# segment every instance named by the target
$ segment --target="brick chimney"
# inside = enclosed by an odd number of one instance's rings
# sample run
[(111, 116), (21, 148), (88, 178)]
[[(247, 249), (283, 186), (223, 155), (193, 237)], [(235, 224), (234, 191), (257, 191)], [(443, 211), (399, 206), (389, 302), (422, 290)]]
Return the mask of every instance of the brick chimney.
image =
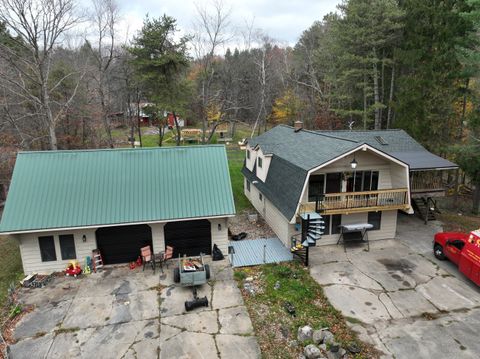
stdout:
[(299, 120), (296, 120), (294, 124), (294, 128), (295, 132), (296, 132), (300, 131), (303, 127), (303, 122)]

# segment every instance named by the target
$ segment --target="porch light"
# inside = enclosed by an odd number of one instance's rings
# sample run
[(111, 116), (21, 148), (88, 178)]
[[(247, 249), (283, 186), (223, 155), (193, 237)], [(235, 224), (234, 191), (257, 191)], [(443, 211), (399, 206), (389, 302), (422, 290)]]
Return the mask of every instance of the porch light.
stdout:
[(82, 237), (82, 241), (85, 243), (87, 240), (86, 235), (83, 235)]
[(357, 169), (356, 168), (358, 164), (358, 163), (355, 158), (355, 154), (354, 157), (354, 159), (352, 160), (350, 164), (351, 164), (351, 168), (353, 169)]
[(220, 223), (218, 225), (218, 231), (221, 231), (222, 229), (222, 227)]

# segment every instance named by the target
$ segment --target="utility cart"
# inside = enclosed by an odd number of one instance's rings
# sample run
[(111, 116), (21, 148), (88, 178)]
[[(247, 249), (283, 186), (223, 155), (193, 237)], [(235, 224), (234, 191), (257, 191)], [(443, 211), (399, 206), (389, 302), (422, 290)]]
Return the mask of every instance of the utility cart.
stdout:
[(210, 270), (209, 265), (204, 263), (203, 256), (201, 253), (198, 257), (178, 257), (178, 267), (174, 268), (174, 282), (185, 287), (192, 287), (193, 293), (193, 301), (185, 301), (185, 309), (189, 311), (201, 306), (208, 306), (208, 301), (207, 297), (199, 298), (197, 294), (197, 287), (206, 283), (210, 278)]

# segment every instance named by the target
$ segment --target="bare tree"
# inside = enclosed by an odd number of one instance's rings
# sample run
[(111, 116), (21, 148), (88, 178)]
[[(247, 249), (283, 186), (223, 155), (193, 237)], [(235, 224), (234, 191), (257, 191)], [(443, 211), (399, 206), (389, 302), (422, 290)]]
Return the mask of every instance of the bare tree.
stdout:
[(201, 67), (201, 88), (200, 93), (202, 116), (202, 127), (203, 133), (201, 142), (206, 143), (206, 132), (208, 125), (208, 116), (207, 111), (212, 99), (211, 88), (214, 76), (213, 62), (215, 57), (216, 51), (230, 40), (231, 36), (229, 32), (230, 24), (230, 9), (226, 9), (221, 1), (216, 0), (211, 3), (211, 9), (205, 6), (196, 5), (197, 13), (198, 18), (195, 23), (195, 34), (192, 42), (196, 57)]
[(96, 43), (90, 47), (96, 70), (93, 76), (97, 85), (97, 90), (101, 107), (101, 116), (107, 136), (107, 142), (112, 149), (114, 145), (111, 130), (111, 125), (109, 116), (110, 106), (108, 99), (107, 79), (108, 71), (114, 57), (116, 30), (115, 32), (115, 27), (118, 21), (118, 8), (115, 0), (92, 0), (93, 10), (92, 19), (95, 29)]
[[(66, 33), (79, 22), (79, 18), (76, 14), (74, 0), (0, 0), (0, 21), (6, 25), (7, 29), (13, 32), (11, 44), (0, 44), (0, 56), (9, 64), (12, 71), (7, 71), (4, 67), (0, 68), (0, 85), (21, 101), (25, 107), (29, 107), (41, 120), (42, 124), (48, 135), (50, 149), (57, 150), (56, 125), (65, 114), (75, 96), (84, 72), (76, 70), (66, 74), (59, 79), (52, 79), (53, 55)], [(69, 97), (64, 100), (60, 100), (51, 95), (68, 80), (70, 81), (75, 78), (75, 84)]]

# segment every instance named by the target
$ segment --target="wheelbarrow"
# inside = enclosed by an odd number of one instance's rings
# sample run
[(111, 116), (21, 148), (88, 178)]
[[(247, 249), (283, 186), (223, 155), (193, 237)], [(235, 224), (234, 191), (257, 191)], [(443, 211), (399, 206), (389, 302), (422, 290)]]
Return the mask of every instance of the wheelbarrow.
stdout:
[(188, 257), (181, 258), (179, 255), (178, 262), (178, 267), (174, 268), (174, 282), (184, 287), (191, 287), (193, 294), (193, 300), (185, 301), (185, 307), (186, 311), (190, 311), (196, 308), (204, 306), (208, 307), (208, 297), (198, 297), (197, 291), (197, 287), (206, 283), (210, 278), (210, 269), (208, 264), (204, 264), (203, 255), (201, 254), (197, 257)]

